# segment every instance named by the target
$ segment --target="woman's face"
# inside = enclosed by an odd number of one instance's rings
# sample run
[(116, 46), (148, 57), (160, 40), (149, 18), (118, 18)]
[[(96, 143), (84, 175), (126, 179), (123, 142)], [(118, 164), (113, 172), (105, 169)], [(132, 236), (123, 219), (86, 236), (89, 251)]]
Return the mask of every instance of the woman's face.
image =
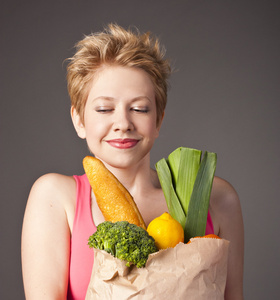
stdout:
[(131, 166), (136, 166), (148, 157), (153, 144), (159, 133), (159, 127), (156, 123), (156, 107), (154, 87), (147, 73), (141, 69), (117, 66), (104, 66), (96, 75), (92, 81), (84, 113), (84, 124), (82, 124), (79, 116), (72, 110), (73, 121), (78, 134), (82, 138), (86, 138), (89, 148), (94, 155), (112, 167), (125, 168)]

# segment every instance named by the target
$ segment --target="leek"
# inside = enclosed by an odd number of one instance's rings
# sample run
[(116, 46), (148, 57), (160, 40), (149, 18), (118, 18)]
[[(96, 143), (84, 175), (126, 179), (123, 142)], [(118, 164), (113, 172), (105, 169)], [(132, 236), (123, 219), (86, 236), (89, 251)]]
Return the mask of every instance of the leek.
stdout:
[(179, 222), (182, 226), (184, 228), (186, 220), (186, 215), (183, 210), (180, 200), (178, 198), (173, 186), (171, 173), (168, 165), (166, 160), (163, 158), (156, 164), (157, 168), (158, 175), (161, 185), (164, 186), (163, 191), (167, 204), (168, 209), (171, 216)]
[(188, 209), (185, 227), (184, 231), (185, 233), (185, 240), (188, 241), (191, 237), (198, 236), (204, 236), (205, 234), (209, 204), (210, 197), (216, 165), (217, 157), (216, 153), (205, 152), (205, 154), (200, 166), (194, 185)]
[[(181, 151), (179, 152), (181, 153), (180, 158), (177, 179), (175, 182), (175, 189), (179, 199), (185, 199), (181, 203), (185, 213), (187, 216), (188, 207), (192, 192), (195, 180), (199, 169), (201, 158), (202, 151), (188, 148), (184, 147), (180, 147)], [(168, 158), (168, 161), (170, 161), (170, 155), (172, 158), (173, 154), (171, 153)], [(171, 169), (173, 169), (172, 164), (170, 164)]]
[(209, 203), (213, 180), (216, 167), (217, 155), (214, 153), (206, 151), (202, 159), (202, 151), (190, 148), (181, 147), (170, 153), (167, 160), (164, 158), (155, 164), (161, 186), (164, 194), (169, 212), (173, 218), (174, 218), (184, 227), (185, 243), (192, 237), (205, 235), (205, 233)]

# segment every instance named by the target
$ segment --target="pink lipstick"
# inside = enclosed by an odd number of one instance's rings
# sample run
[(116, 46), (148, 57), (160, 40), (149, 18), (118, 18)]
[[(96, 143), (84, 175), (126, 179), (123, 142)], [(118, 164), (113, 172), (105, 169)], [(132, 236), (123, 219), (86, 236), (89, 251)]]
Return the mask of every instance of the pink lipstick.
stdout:
[(140, 141), (136, 139), (113, 139), (111, 140), (107, 140), (107, 143), (116, 148), (121, 149), (127, 149), (132, 148)]

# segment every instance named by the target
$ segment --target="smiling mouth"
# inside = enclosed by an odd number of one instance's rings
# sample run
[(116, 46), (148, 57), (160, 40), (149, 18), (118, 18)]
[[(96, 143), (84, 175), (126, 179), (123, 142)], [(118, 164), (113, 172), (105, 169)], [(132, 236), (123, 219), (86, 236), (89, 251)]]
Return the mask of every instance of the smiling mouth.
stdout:
[(132, 148), (140, 141), (136, 139), (114, 139), (112, 140), (107, 140), (107, 143), (112, 146), (119, 149), (127, 149)]

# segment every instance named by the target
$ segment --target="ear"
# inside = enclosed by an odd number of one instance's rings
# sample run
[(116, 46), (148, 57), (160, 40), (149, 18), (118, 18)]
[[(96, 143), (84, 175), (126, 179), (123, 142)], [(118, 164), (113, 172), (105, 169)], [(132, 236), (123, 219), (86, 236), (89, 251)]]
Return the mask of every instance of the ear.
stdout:
[(74, 127), (78, 135), (81, 139), (85, 139), (86, 137), (86, 133), (85, 128), (80, 116), (77, 112), (75, 108), (72, 105), (71, 110), (71, 116)]

